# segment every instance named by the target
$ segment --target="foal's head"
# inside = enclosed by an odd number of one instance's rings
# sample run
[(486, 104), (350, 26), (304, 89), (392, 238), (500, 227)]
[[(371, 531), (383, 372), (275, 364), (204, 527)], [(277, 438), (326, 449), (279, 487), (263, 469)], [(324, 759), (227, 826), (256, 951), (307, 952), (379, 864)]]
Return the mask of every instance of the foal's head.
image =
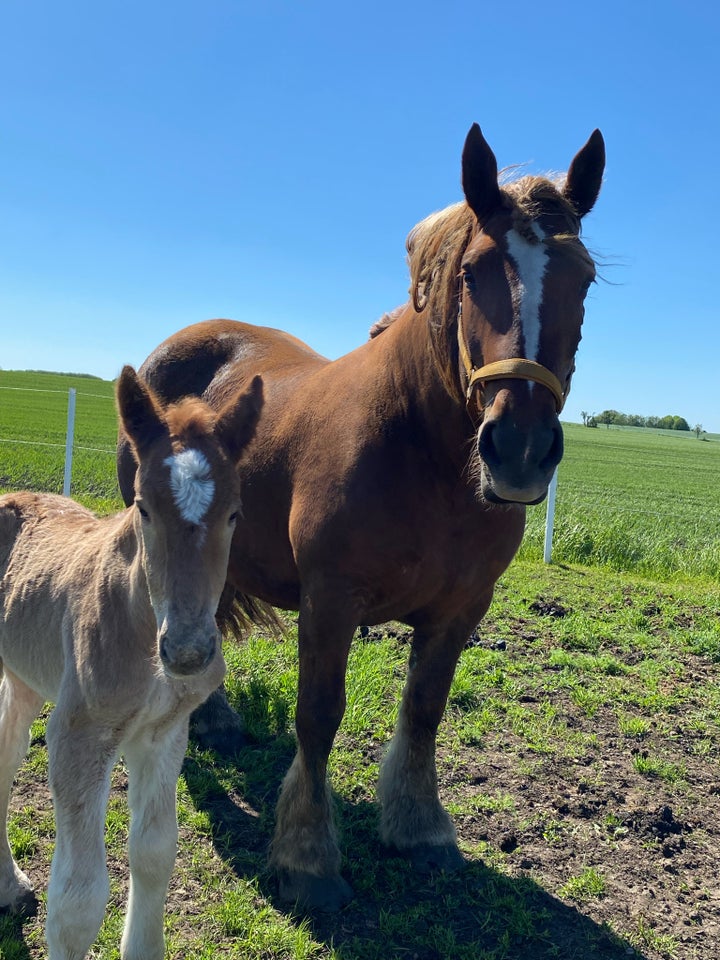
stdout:
[(144, 569), (157, 625), (158, 653), (164, 670), (169, 676), (182, 677), (201, 672), (209, 665), (220, 645), (215, 615), (226, 578), (230, 546), (240, 505), (239, 481), (235, 466), (248, 442), (253, 438), (262, 402), (262, 382), (257, 376), (249, 387), (216, 414), (199, 399), (187, 399), (164, 410), (131, 366), (124, 367), (117, 384), (117, 400), (120, 417), (138, 465), (135, 480), (135, 524), (142, 547)]
[[(500, 188), (495, 157), (476, 123), (467, 136), (462, 157), (462, 180), (466, 201), (421, 222), (409, 238), (409, 256), (416, 309), (429, 305), (437, 352), (444, 354), (446, 387), (465, 401), (475, 422), (480, 493), (490, 501), (532, 503), (541, 501), (564, 449), (558, 416), (568, 393), (581, 331), (585, 296), (596, 274), (592, 260), (580, 239), (580, 222), (593, 206), (600, 190), (605, 158), (603, 138), (596, 130), (572, 162), (563, 182), (528, 176)], [(444, 344), (440, 347), (440, 326), (444, 331)]]

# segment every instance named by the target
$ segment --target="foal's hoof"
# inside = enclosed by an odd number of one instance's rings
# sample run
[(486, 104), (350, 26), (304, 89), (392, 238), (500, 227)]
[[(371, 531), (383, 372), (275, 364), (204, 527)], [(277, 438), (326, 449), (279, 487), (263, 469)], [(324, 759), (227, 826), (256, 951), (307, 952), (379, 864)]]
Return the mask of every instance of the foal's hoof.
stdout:
[(0, 914), (21, 917), (34, 917), (38, 911), (38, 901), (34, 889), (27, 889), (20, 893), (12, 903), (0, 906)]
[(338, 874), (327, 877), (320, 877), (298, 871), (283, 870), (279, 874), (279, 896), (283, 902), (293, 905), (301, 912), (337, 912), (349, 903), (355, 895), (349, 884)]
[(242, 718), (229, 704), (223, 687), (215, 691), (191, 714), (189, 731), (191, 740), (202, 748), (212, 750), (224, 758), (232, 759), (247, 742), (244, 724)]
[(455, 844), (432, 845), (428, 844), (419, 844), (411, 847), (400, 849), (392, 847), (387, 851), (391, 854), (409, 860), (414, 870), (420, 873), (425, 874), (441, 871), (450, 873), (462, 870), (467, 864), (464, 858)]

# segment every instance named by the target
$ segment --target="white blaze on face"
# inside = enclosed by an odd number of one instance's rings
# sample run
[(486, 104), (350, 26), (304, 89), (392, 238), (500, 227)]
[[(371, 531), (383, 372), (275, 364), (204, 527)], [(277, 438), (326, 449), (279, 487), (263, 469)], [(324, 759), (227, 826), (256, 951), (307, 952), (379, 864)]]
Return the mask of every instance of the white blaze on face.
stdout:
[(199, 524), (207, 512), (213, 499), (215, 488), (208, 461), (202, 453), (195, 449), (186, 449), (166, 459), (165, 463), (170, 469), (170, 484), (174, 499), (183, 519), (192, 524)]
[[(516, 307), (516, 318), (519, 322), (524, 338), (526, 359), (537, 361), (540, 341), (540, 314), (543, 298), (543, 285), (548, 257), (547, 249), (543, 243), (531, 243), (514, 230), (507, 233), (507, 243), (508, 251), (516, 266), (519, 288), (519, 301)], [(533, 224), (532, 229), (540, 241), (545, 236), (537, 224)]]

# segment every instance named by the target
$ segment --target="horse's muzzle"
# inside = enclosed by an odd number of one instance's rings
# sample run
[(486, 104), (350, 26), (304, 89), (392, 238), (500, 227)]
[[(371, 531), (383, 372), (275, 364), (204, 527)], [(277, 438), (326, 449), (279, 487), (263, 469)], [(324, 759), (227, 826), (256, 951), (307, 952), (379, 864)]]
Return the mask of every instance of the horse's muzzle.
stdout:
[(158, 635), (159, 654), (163, 669), (167, 675), (173, 678), (182, 678), (200, 674), (206, 670), (214, 658), (219, 647), (219, 635), (216, 630), (209, 637), (206, 632), (203, 640), (198, 639), (198, 633), (193, 633), (189, 639), (183, 636), (183, 631), (172, 632), (164, 627)]
[(483, 422), (478, 432), (477, 447), (482, 466), (480, 477), (481, 493), (487, 501), (501, 503), (537, 504), (544, 500), (554, 472), (562, 457), (564, 448), (562, 429), (556, 417), (546, 424), (536, 424), (531, 429), (519, 427), (508, 417), (495, 417), (489, 416)]

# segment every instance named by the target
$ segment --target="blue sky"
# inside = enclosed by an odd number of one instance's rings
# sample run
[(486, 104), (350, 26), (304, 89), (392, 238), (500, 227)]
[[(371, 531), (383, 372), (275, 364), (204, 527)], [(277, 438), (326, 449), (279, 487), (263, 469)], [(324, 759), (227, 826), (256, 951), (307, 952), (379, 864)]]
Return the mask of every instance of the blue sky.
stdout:
[(609, 159), (603, 191), (583, 230), (606, 278), (591, 291), (567, 420), (610, 407), (644, 415), (678, 414), (719, 433), (720, 247), (713, 203), (720, 146), (719, 7), (709, 2), (558, 3), (374, 2), (361, 3), (212, 0), (165, 3), (3, 0), (0, 14), (0, 367), (85, 372), (112, 379), (126, 361), (137, 365), (167, 335), (195, 320), (223, 316), (285, 328), (333, 359), (362, 343), (373, 320), (406, 298), (405, 236), (424, 215), (459, 199), (461, 146), (473, 120), (480, 123), (502, 166), (524, 161), (531, 172), (562, 171), (596, 126), (605, 136)]

